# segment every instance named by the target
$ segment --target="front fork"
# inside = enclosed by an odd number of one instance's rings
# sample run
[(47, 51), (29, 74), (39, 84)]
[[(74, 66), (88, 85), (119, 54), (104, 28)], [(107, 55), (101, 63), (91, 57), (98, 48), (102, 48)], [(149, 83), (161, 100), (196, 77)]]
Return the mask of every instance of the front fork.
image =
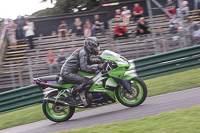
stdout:
[(125, 89), (132, 95), (133, 93), (131, 86), (131, 81), (128, 79), (122, 79), (121, 82)]

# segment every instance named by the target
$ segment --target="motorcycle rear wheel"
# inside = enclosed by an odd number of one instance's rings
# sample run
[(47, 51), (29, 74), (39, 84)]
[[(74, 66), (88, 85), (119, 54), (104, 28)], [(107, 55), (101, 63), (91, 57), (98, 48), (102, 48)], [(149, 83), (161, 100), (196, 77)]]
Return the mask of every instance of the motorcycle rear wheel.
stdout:
[[(64, 107), (64, 106), (51, 103), (48, 102), (44, 100), (42, 106), (43, 112), (48, 119), (55, 122), (61, 122), (69, 120), (73, 115), (75, 111), (75, 108), (73, 107), (69, 107), (71, 106)], [(45, 97), (54, 98), (56, 97), (58, 93), (57, 91), (52, 91), (54, 92), (51, 92)], [(58, 99), (63, 99), (61, 98), (60, 98)]]
[(135, 78), (134, 78), (130, 80), (131, 82), (131, 87), (133, 92), (132, 96), (125, 88), (124, 90), (123, 86), (119, 87), (116, 91), (116, 96), (119, 102), (124, 105), (128, 107), (134, 107), (139, 105), (143, 103), (145, 100), (147, 96), (147, 88), (145, 84), (142, 79), (141, 79), (137, 77)]

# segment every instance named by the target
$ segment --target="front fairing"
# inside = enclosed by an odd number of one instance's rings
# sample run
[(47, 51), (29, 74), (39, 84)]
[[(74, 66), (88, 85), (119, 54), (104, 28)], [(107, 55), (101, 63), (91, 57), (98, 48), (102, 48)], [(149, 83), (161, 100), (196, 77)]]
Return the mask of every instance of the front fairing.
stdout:
[(118, 54), (114, 52), (107, 50), (105, 50), (101, 55), (100, 57), (105, 60), (109, 60), (113, 61), (117, 64), (117, 68), (114, 69), (108, 72), (108, 74), (112, 77), (119, 78), (119, 79), (123, 78), (124, 75), (126, 71), (130, 68), (130, 64), (125, 58)]

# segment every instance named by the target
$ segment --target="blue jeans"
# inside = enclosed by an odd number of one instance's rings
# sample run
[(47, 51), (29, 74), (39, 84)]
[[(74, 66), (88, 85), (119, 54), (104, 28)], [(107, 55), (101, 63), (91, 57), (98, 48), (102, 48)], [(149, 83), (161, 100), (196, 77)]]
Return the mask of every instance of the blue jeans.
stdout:
[(17, 31), (17, 39), (25, 39), (25, 33), (23, 29), (24, 26), (18, 26)]
[(194, 0), (194, 8), (195, 10), (200, 9), (200, 0)]
[[(95, 27), (92, 27), (92, 35), (95, 36), (96, 34), (96, 30), (99, 30)], [(104, 25), (101, 25), (100, 28), (102, 35), (104, 35)]]

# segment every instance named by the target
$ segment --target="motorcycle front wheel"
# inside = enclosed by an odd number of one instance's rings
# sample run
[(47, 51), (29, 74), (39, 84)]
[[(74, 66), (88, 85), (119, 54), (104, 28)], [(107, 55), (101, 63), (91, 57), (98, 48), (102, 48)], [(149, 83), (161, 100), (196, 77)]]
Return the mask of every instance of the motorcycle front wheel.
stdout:
[[(75, 108), (74, 107), (66, 106), (59, 105), (47, 102), (48, 101), (44, 100), (42, 106), (43, 111), (46, 117), (50, 120), (56, 122), (61, 122), (69, 120), (73, 115), (75, 111)], [(51, 98), (56, 98), (56, 97), (58, 93), (57, 91), (52, 91), (54, 92), (50, 92), (46, 97)], [(62, 97), (58, 98), (61, 100), (62, 100)]]
[(134, 78), (130, 80), (131, 82), (131, 86), (133, 94), (130, 94), (123, 86), (119, 87), (116, 91), (116, 96), (119, 102), (124, 105), (128, 107), (134, 107), (139, 105), (143, 103), (145, 100), (147, 96), (147, 88), (145, 84), (142, 79), (141, 79), (137, 77), (135, 78)]

